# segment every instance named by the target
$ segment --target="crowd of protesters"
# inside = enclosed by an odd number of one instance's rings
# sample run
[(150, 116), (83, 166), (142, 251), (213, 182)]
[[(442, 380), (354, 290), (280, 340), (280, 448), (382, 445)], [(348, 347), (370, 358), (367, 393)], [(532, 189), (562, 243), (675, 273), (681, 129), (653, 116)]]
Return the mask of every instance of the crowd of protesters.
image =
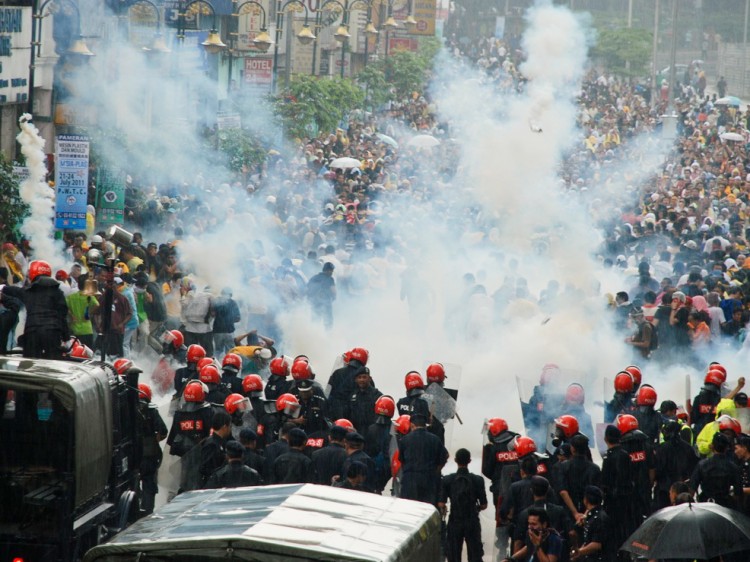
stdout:
[[(381, 396), (367, 366), (368, 353), (359, 347), (345, 353), (342, 367), (331, 374), (325, 392), (306, 356), (287, 360), (277, 314), (307, 300), (315, 319), (328, 328), (335, 324), (337, 294), (366, 297), (399, 282), (402, 296), (417, 317), (431, 306), (429, 291), (412, 271), (409, 252), (396, 227), (406, 201), (491, 239), (494, 222), (455, 202), (444, 189), (458, 172), (460, 150), (427, 93), (418, 92), (380, 113), (352, 118), (345, 128), (302, 141), (290, 157), (270, 152), (265, 165), (223, 184), (201, 176), (181, 185), (154, 185), (134, 174), (128, 185), (127, 224), (135, 233), (132, 243), (118, 248), (95, 225), (86, 232), (65, 232), (64, 243), (70, 266), (53, 272), (24, 240), (4, 241), (0, 263), (0, 353), (19, 343), (31, 357), (86, 356), (99, 347), (124, 370), (152, 351), (164, 359), (169, 377), (141, 387), (141, 400), (150, 403), (154, 384), (174, 394), (174, 420), (152, 419), (150, 466), (143, 469), (144, 512), (153, 510), (160, 440), (167, 439), (168, 452), (182, 461), (180, 491), (206, 487), (312, 482), (425, 501), (449, 512), (445, 554), (458, 561), (465, 540), (470, 561), (483, 559), (479, 511), (494, 509), (499, 557), (517, 560), (615, 560), (620, 546), (655, 509), (697, 499), (748, 512), (745, 490), (750, 490), (750, 440), (742, 411), (748, 406), (742, 379), (734, 390), (725, 389), (726, 368), (710, 362), (715, 354), (744, 347), (750, 272), (747, 213), (750, 179), (748, 114), (692, 87), (677, 87), (675, 144), (656, 173), (643, 177), (623, 170), (626, 162), (641, 161), (663, 141), (667, 100), (635, 85), (592, 69), (582, 83), (578, 106), (579, 141), (560, 166), (560, 191), (582, 202), (604, 236), (597, 255), (602, 271), (615, 271), (628, 283), (613, 295), (601, 295), (601, 310), (633, 351), (634, 363), (686, 364), (705, 369), (704, 386), (687, 411), (665, 396), (657, 409), (657, 395), (632, 365), (616, 375), (613, 400), (605, 406), (605, 432), (597, 438), (578, 387), (556, 388), (546, 368), (532, 402), (524, 405), (525, 431), (513, 431), (502, 417), (489, 419), (480, 470), (491, 485), (488, 499), (483, 478), (467, 471), (472, 458), (466, 449), (455, 451), (456, 473), (439, 477), (448, 458), (441, 421), (429, 403), (444, 381), (439, 371), (406, 374), (404, 399)], [(194, 273), (197, 257), (182, 254), (182, 240), (210, 232), (228, 221), (263, 232), (265, 237), (240, 243), (242, 283), (251, 288), (252, 299), (234, 299), (233, 287), (204, 287)], [(551, 280), (541, 295), (532, 294), (523, 275), (523, 262), (510, 262), (514, 275), (491, 294), (470, 272), (463, 277), (465, 301), (480, 302), (497, 316), (519, 299), (547, 311), (577, 291)], [(447, 40), (453, 55), (477, 65), (501, 93), (523, 92), (523, 53), (515, 46), (491, 38), (469, 45)], [(428, 154), (407, 142), (416, 133), (433, 135), (441, 143)], [(87, 261), (91, 248), (114, 258), (113, 273)], [(337, 168), (330, 163), (345, 156), (359, 160), (360, 166)], [(112, 287), (112, 315), (103, 315), (104, 292)], [(557, 430), (548, 452), (545, 429), (551, 422)], [(602, 463), (591, 460), (595, 439), (602, 448)], [(25, 308), (25, 332), (16, 339), (19, 315)], [(60, 347), (73, 336), (79, 343)]]

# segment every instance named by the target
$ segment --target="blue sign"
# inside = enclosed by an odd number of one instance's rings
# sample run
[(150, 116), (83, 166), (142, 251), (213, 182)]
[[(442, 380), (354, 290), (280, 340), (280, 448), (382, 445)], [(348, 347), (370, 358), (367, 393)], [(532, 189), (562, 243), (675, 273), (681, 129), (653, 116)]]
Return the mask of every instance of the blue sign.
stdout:
[(56, 191), (56, 211), (55, 228), (60, 229), (85, 230), (86, 226), (86, 218), (88, 187), (89, 150), (89, 141), (87, 137), (79, 135), (58, 135), (56, 139), (55, 185)]

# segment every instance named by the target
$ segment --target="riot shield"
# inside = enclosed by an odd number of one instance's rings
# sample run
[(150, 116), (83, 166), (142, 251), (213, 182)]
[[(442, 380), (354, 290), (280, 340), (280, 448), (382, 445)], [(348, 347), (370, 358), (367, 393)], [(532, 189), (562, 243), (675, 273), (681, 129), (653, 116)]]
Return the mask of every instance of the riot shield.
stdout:
[(242, 417), (242, 422), (240, 425), (236, 425), (232, 424), (231, 429), (232, 435), (235, 440), (239, 442), (240, 438), (240, 432), (244, 429), (249, 429), (257, 433), (258, 422), (252, 412), (253, 411), (244, 411)]
[(456, 401), (455, 397), (451, 395), (451, 391), (457, 397), (457, 390), (445, 389), (436, 383), (430, 383), (427, 387), (423, 396), (430, 405), (430, 410), (431, 414), (444, 424), (455, 417), (456, 413)]

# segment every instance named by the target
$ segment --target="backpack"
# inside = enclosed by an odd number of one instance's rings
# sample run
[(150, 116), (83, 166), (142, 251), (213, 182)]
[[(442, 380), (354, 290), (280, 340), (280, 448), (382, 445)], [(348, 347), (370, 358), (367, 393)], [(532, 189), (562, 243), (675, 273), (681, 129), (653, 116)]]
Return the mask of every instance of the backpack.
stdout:
[(457, 516), (468, 516), (477, 513), (477, 499), (474, 487), (469, 474), (456, 474), (456, 477), (451, 484), (450, 491), (451, 514)]

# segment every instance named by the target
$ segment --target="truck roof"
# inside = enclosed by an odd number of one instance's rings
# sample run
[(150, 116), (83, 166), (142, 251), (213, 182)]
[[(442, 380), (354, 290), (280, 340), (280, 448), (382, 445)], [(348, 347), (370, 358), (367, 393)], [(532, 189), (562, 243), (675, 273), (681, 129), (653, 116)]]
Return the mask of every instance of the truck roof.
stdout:
[(197, 491), (181, 494), (147, 518), (136, 523), (107, 543), (94, 548), (84, 558), (84, 562), (119, 562), (134, 560), (205, 560), (223, 559), (246, 560), (276, 562), (283, 560), (392, 561), (438, 560), (439, 555), (440, 518), (433, 505), (368, 493), (311, 484), (297, 484)]
[(96, 361), (55, 360), (33, 359), (13, 355), (0, 357), (0, 390), (47, 392), (56, 397), (64, 408), (74, 414), (76, 437), (75, 463), (76, 469), (75, 502), (78, 506), (101, 491), (107, 484), (112, 458), (112, 420), (111, 385), (114, 375), (111, 367)]

